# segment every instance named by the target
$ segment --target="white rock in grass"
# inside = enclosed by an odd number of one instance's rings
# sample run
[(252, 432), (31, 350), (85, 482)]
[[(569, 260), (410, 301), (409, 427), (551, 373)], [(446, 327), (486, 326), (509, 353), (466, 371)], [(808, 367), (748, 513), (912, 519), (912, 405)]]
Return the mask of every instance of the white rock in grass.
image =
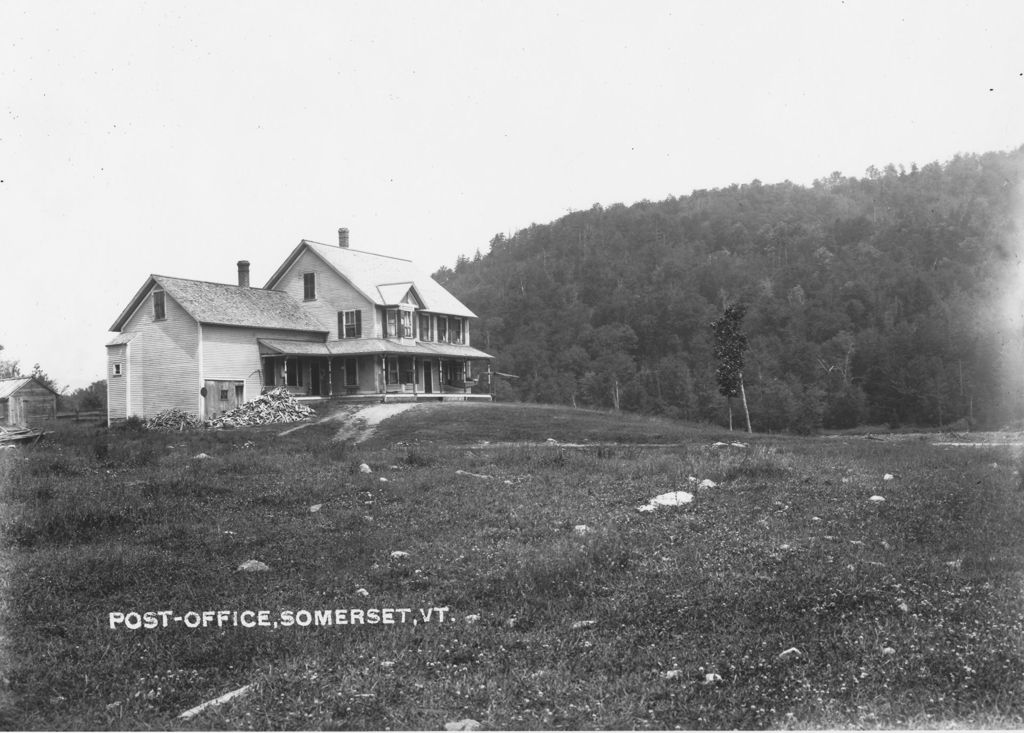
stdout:
[(678, 679), (683, 676), (683, 671), (678, 669), (673, 669), (660, 673), (660, 677), (667, 680)]
[(719, 674), (715, 673), (706, 673), (704, 677), (704, 684), (713, 684), (721, 682), (722, 678)]
[(270, 570), (269, 566), (262, 562), (254, 559), (251, 559), (244, 562), (238, 567), (238, 571), (249, 572), (264, 572)]
[(573, 530), (574, 534), (582, 536), (592, 533), (594, 531), (588, 525), (582, 524), (574, 526)]
[(312, 513), (316, 513), (319, 512), (322, 507), (322, 504), (316, 504), (309, 507), (309, 511)]
[(893, 474), (887, 473), (883, 475), (883, 481), (889, 481), (894, 480), (895, 476)]
[(904, 613), (908, 613), (910, 609), (908, 605), (905, 601), (901, 601), (898, 605), (897, 608)]
[(692, 502), (694, 497), (692, 493), (681, 491), (676, 491), (659, 495), (650, 500), (650, 504), (656, 506), (678, 506)]
[(387, 481), (389, 480), (385, 477), (380, 477), (379, 481), (383, 483), (389, 482)]
[(370, 595), (368, 591), (364, 588), (360, 587), (354, 592), (358, 595), (362, 597), (367, 597)]
[(877, 503), (884, 502), (885, 498), (879, 495), (874, 495), (869, 498), (869, 501)]
[(397, 560), (403, 559), (409, 557), (409, 552), (397, 550), (390, 553), (390, 558)]
[(392, 668), (397, 664), (393, 661), (382, 661), (380, 664), (381, 668), (388, 669)]
[(359, 472), (366, 474), (372, 473), (372, 469), (365, 463), (361, 463), (359, 467)]
[(883, 655), (887, 656), (894, 655), (895, 653), (895, 649), (889, 646), (885, 647), (881, 650)]
[(699, 484), (699, 488), (709, 488), (707, 489), (715, 488), (719, 485), (713, 481), (709, 479), (703, 479)]
[(592, 627), (596, 626), (597, 622), (595, 619), (591, 619), (587, 620), (583, 620), (574, 622), (571, 626), (571, 629), (575, 630)]
[(473, 719), (466, 718), (461, 720), (452, 722), (447, 722), (445, 725), (445, 731), (478, 731), (482, 730), (481, 724)]
[(698, 479), (694, 476), (691, 475), (687, 477), (688, 482), (692, 483), (696, 483)]
[(793, 656), (798, 657), (802, 656), (802, 652), (796, 647), (792, 647), (785, 650), (779, 654), (779, 658), (787, 658)]
[(481, 618), (480, 614), (470, 614), (465, 617), (465, 622), (471, 625), (479, 622)]
[(655, 511), (656, 508), (654, 504), (650, 504), (643, 505), (637, 508), (638, 512), (646, 513)]
[(209, 458), (211, 457), (207, 454), (203, 452), (198, 454), (193, 457), (196, 460), (204, 460)]

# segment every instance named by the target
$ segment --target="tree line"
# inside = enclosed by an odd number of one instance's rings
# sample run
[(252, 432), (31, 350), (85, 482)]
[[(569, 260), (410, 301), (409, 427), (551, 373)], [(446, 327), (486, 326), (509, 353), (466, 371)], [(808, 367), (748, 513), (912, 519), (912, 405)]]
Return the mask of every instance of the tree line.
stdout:
[(598, 206), (492, 239), (487, 252), (440, 269), (434, 276), (479, 315), (472, 341), (496, 357), (495, 369), (520, 378), (496, 381), (498, 398), (623, 409), (726, 424), (729, 408), (719, 392), (713, 324), (732, 306), (742, 306), (745, 343), (743, 380), (753, 429), (805, 431), (868, 424), (1001, 426), (1024, 416), (1024, 295), (1020, 270), (1024, 239), (1019, 221), (1024, 147), (1016, 151), (957, 156), (943, 163), (868, 169), (862, 178), (834, 173), (807, 186), (786, 182), (768, 185), (758, 181), (630, 205)]

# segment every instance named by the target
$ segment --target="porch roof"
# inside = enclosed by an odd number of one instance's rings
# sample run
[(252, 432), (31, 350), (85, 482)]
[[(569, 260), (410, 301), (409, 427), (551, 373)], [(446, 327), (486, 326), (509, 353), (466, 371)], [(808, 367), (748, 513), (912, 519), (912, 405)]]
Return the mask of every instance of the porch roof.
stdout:
[(279, 339), (258, 339), (261, 354), (268, 355), (313, 356), (355, 356), (381, 354), (472, 359), (493, 359), (491, 355), (467, 345), (425, 342), (403, 343), (387, 339), (369, 338), (333, 340), (324, 342), (307, 342)]

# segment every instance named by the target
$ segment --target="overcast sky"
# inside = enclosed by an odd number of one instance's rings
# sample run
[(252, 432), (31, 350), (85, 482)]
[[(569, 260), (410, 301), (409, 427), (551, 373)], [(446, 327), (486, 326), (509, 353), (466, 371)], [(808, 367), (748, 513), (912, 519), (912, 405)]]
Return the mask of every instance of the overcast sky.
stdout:
[(1014, 149), (1024, 143), (1024, 2), (510, 2), (14, 2), (0, 1), (0, 330), (1, 358), (18, 359), (26, 372), (35, 363), (72, 390), (104, 377), (106, 331), (150, 273), (234, 283), (237, 259), (250, 259), (254, 283), (261, 285), (301, 238), (335, 242), (338, 227), (348, 226), (354, 248), (412, 258), (427, 272), (488, 247), (489, 239), (596, 204), (631, 203), (748, 181), (808, 183), (835, 170), (860, 177), (868, 166), (946, 161), (956, 153)]

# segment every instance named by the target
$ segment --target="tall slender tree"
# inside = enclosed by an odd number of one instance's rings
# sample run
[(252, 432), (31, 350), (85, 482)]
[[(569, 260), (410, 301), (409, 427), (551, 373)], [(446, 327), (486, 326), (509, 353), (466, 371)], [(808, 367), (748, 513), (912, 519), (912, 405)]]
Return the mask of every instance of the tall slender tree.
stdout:
[(710, 324), (714, 334), (713, 356), (721, 362), (715, 371), (720, 393), (728, 398), (730, 431), (733, 429), (732, 398), (738, 396), (742, 398), (748, 433), (752, 432), (751, 424), (743, 382), (744, 353), (748, 346), (746, 337), (741, 330), (742, 320), (746, 312), (745, 306), (735, 303), (726, 307), (722, 316)]

